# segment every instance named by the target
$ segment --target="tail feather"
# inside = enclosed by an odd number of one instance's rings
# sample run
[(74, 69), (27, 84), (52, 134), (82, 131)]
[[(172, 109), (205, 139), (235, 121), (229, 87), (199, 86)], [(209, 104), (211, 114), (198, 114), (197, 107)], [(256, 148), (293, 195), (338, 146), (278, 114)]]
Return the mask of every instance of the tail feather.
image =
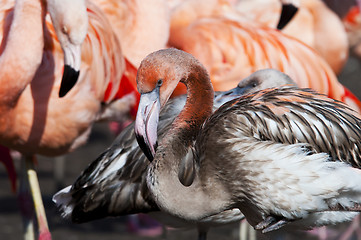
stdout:
[(70, 192), (71, 188), (71, 186), (68, 186), (55, 194), (52, 199), (58, 208), (59, 207), (62, 213), (62, 217), (66, 218), (70, 218), (73, 210), (74, 208), (73, 204), (71, 204), (72, 197)]

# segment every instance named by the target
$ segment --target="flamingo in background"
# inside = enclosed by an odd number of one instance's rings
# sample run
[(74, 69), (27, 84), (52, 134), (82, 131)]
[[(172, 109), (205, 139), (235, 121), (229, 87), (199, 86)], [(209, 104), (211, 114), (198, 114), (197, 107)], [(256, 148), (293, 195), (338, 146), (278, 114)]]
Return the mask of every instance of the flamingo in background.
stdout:
[(216, 0), (208, 1), (198, 0), (196, 1), (186, 1), (174, 8), (171, 18), (171, 25), (169, 45), (183, 50), (192, 54), (203, 63), (209, 72), (215, 90), (225, 90), (256, 70), (267, 68), (274, 68), (286, 73), (301, 87), (309, 87), (338, 100), (344, 101), (356, 110), (360, 112), (361, 102), (338, 81), (335, 74), (327, 63), (314, 50), (302, 43), (274, 29), (268, 28), (257, 23), (252, 23), (243, 15), (236, 12), (226, 0)]
[(361, 21), (360, 6), (356, 5), (355, 5), (353, 6), (352, 6), (344, 17), (343, 19), (343, 23), (345, 27), (348, 36), (348, 40), (350, 45), (351, 51), (359, 58), (361, 58)]
[[(282, 32), (299, 40), (316, 50), (328, 63), (336, 74), (340, 73), (348, 58), (348, 44), (347, 35), (342, 23), (342, 20), (321, 0), (298, 0), (293, 4), (298, 5), (298, 11), (292, 19), (282, 31)], [(271, 28), (275, 28), (279, 19), (282, 7), (279, 0), (240, 0), (235, 6), (243, 15), (251, 20), (262, 24)]]
[(138, 67), (142, 59), (147, 55), (153, 51), (165, 48), (169, 37), (170, 13), (167, 1), (163, 0), (123, 0), (119, 1), (103, 0), (92, 0), (106, 15), (113, 29), (121, 43), (124, 56), (136, 67)]
[[(2, 2), (0, 13), (0, 20), (4, 29), (0, 34), (1, 45), (0, 70), (0, 80), (2, 84), (0, 91), (0, 144), (20, 152), (24, 157), (23, 165), (24, 171), (29, 177), (31, 190), (39, 226), (39, 237), (43, 239), (49, 239), (50, 235), (46, 221), (45, 211), (43, 207), (33, 164), (34, 154), (40, 154), (50, 156), (60, 155), (72, 151), (86, 142), (92, 126), (95, 121), (103, 119), (128, 119), (131, 111), (136, 112), (137, 94), (134, 83), (135, 69), (131, 64), (126, 62), (122, 54), (120, 44), (105, 15), (92, 2), (77, 1), (77, 4), (55, 0), (48, 1), (59, 1), (48, 6), (51, 13), (51, 6), (58, 6), (62, 4), (70, 4), (65, 8), (59, 8), (54, 11), (61, 11), (61, 14), (53, 15), (54, 27), (43, 1), (37, 0), (8, 0)], [(64, 98), (58, 98), (64, 67), (68, 60), (73, 63), (76, 71), (77, 59), (81, 59), (78, 81)], [(80, 44), (84, 38), (80, 57), (76, 57), (76, 50), (69, 51), (75, 56), (68, 56), (66, 41), (73, 43)], [(19, 199), (27, 199), (26, 195), (28, 183), (25, 176), (22, 175), (19, 194)], [(32, 222), (29, 218), (26, 227), (26, 238), (33, 239)], [(81, 14), (81, 5), (86, 3), (85, 13)], [(56, 36), (55, 32), (59, 33), (58, 27), (65, 37)], [(75, 16), (80, 17), (79, 21), (73, 21)]]
[[(59, 92), (59, 97), (64, 97), (77, 81), (79, 75), (81, 60), (81, 45), (86, 37), (85, 33), (87, 32), (88, 22), (85, 0), (79, 0), (75, 2), (68, 0), (47, 0), (47, 9), (52, 20), (56, 34), (64, 54), (64, 66), (63, 75)], [(78, 9), (78, 14), (74, 15), (64, 14), (68, 10), (71, 5), (77, 9)], [(72, 22), (76, 22), (76, 27), (75, 32)], [(68, 29), (68, 27), (72, 27), (74, 29)]]

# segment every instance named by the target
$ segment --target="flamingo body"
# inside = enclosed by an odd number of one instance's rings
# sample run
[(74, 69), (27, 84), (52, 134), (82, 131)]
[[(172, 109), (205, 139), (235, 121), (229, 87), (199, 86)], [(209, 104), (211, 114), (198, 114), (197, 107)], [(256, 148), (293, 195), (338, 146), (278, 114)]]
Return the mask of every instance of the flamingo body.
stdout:
[[(147, 153), (153, 154), (147, 175), (147, 185), (159, 208), (163, 211), (189, 221), (198, 221), (206, 217), (234, 207), (239, 208), (253, 227), (264, 232), (276, 230), (287, 225), (300, 229), (304, 229), (351, 220), (360, 211), (361, 189), (358, 183), (361, 177), (360, 164), (360, 156), (361, 120), (358, 114), (342, 103), (310, 90), (290, 87), (271, 88), (231, 100), (212, 113), (213, 89), (208, 75), (204, 66), (190, 54), (174, 49), (167, 49), (150, 54), (142, 63), (138, 71), (137, 79), (138, 87), (141, 97), (135, 125), (135, 131), (140, 147)], [(179, 81), (184, 83), (188, 90), (186, 104), (163, 138), (156, 145), (158, 110), (164, 106)], [(189, 153), (194, 156), (190, 162)]]
[[(338, 82), (336, 75), (323, 58), (311, 48), (289, 36), (274, 29), (265, 26), (256, 21), (249, 21), (246, 13), (241, 14), (234, 9), (225, 1), (216, 0), (212, 1), (187, 1), (175, 8), (172, 14), (169, 44), (175, 47), (190, 53), (195, 56), (204, 64), (210, 75), (214, 90), (222, 91), (230, 88), (244, 78), (259, 69), (272, 68), (282, 71), (288, 75), (301, 87), (308, 87), (325, 94), (335, 99), (343, 101), (347, 98), (346, 90), (344, 86)], [(359, 100), (355, 101), (350, 98), (348, 102), (353, 102), (352, 107), (358, 111), (361, 105)], [(206, 7), (198, 7), (197, 3), (206, 5)], [(180, 93), (176, 89), (175, 94)], [(186, 92), (183, 87), (182, 92)], [(197, 12), (198, 8), (202, 10)]]
[[(336, 74), (340, 73), (348, 58), (348, 44), (347, 35), (342, 23), (342, 21), (322, 0), (300, 0), (297, 13), (281, 32), (297, 39), (316, 50), (328, 63)], [(262, 0), (256, 1), (240, 1), (236, 6), (237, 10), (252, 21), (260, 23), (271, 28), (275, 28), (281, 14), (281, 3), (277, 0), (266, 1)], [(298, 31), (301, 27), (302, 31)]]
[[(44, 35), (44, 40), (38, 38), (39, 42), (44, 42), (44, 51), (38, 52), (41, 63), (34, 72), (34, 76), (28, 78), (29, 84), (25, 86), (12, 104), (3, 104), (0, 119), (2, 136), (0, 143), (28, 155), (36, 153), (51, 156), (57, 155), (68, 152), (85, 143), (93, 123), (102, 116), (102, 103), (109, 104), (114, 101), (120, 85), (122, 76), (125, 71), (125, 63), (118, 41), (105, 17), (96, 6), (88, 2), (89, 30), (83, 45), (81, 69), (78, 83), (66, 98), (59, 99), (57, 95), (59, 91), (61, 76), (63, 72), (63, 55), (50, 20), (49, 16), (46, 16)], [(128, 96), (129, 103), (124, 103), (123, 117), (129, 114), (129, 110), (136, 104), (136, 93), (133, 85), (128, 85), (129, 90), (124, 94)], [(9, 1), (8, 5), (3, 6), (2, 17), (6, 25), (11, 25), (12, 6)], [(2, 99), (9, 98), (10, 89), (2, 88), (8, 95)], [(105, 95), (108, 84), (112, 84), (112, 89)], [(31, 72), (25, 69), (18, 72)], [(125, 95), (118, 94), (118, 99)], [(6, 65), (11, 69), (12, 65)], [(6, 31), (2, 33), (6, 36)]]
[(129, 0), (116, 1), (100, 0), (94, 0), (93, 2), (105, 13), (114, 31), (121, 43), (124, 56), (137, 68), (143, 58), (150, 53), (156, 50), (165, 48), (169, 37), (170, 13), (166, 0), (137, 0), (133, 1)]
[[(20, 152), (25, 158), (18, 196), (22, 204), (33, 204), (22, 200), (33, 199), (39, 230), (39, 237), (46, 239), (51, 239), (47, 224), (33, 161), (35, 154), (53, 156), (66, 153), (85, 143), (95, 121), (105, 118), (123, 120), (128, 118), (130, 110), (137, 102), (137, 94), (133, 85), (127, 86), (134, 88), (123, 93), (119, 91), (122, 78), (133, 83), (135, 81), (126, 79), (135, 75), (130, 74), (121, 51), (119, 42), (104, 14), (91, 2), (77, 1), (76, 5), (68, 1), (48, 0), (48, 10), (45, 6), (46, 2), (37, 0), (30, 1), (20, 0), (16, 1), (8, 0), (2, 2), (0, 9), (0, 20), (3, 26), (0, 36), (1, 45), (0, 68), (0, 79), (2, 87), (0, 91), (0, 144)], [(68, 61), (73, 62), (75, 67), (80, 67), (80, 73), (78, 83), (73, 86), (78, 77), (72, 79), (65, 89), (60, 91), (61, 100), (58, 95), (61, 87), (62, 74), (67, 79), (65, 71), (69, 70)], [(26, 238), (34, 238), (33, 223), (33, 217), (22, 211), (24, 220)], [(82, 42), (82, 62), (77, 54)], [(49, 10), (52, 16), (52, 21), (46, 11)], [(61, 8), (56, 7), (52, 4), (60, 4)], [(76, 18), (72, 18), (71, 14), (76, 14)], [(64, 97), (71, 87), (71, 91)], [(116, 97), (120, 98), (117, 102)]]

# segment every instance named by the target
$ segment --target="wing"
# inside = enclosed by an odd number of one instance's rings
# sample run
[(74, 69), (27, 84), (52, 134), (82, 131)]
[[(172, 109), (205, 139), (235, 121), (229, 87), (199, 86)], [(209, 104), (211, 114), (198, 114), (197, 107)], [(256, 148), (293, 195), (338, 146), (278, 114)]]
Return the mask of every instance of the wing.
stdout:
[(276, 143), (284, 143), (289, 144), (302, 143), (306, 143), (312, 151), (319, 153), (322, 152), (328, 153), (332, 160), (339, 160), (350, 164), (355, 167), (360, 167), (361, 163), (360, 157), (361, 121), (358, 114), (342, 103), (307, 89), (301, 89), (289, 87), (274, 89), (268, 89), (251, 94), (228, 102), (218, 109), (208, 120), (204, 125), (203, 130), (197, 141), (204, 142), (214, 129), (221, 128), (221, 132), (227, 132), (238, 137), (254, 138), (258, 141), (272, 141)]
[(93, 162), (85, 169), (72, 186), (70, 191), (71, 201), (66, 205), (71, 207), (70, 216), (73, 222), (80, 223), (110, 216), (116, 216), (141, 212), (146, 212), (158, 210), (157, 206), (153, 201), (146, 186), (145, 175), (148, 165), (148, 161), (138, 146), (134, 136), (133, 123), (120, 134), (111, 147), (104, 152)]
[[(146, 183), (146, 174), (149, 162), (139, 147), (134, 134), (134, 124), (130, 124), (127, 128), (123, 130), (110, 147), (106, 150), (82, 172), (72, 186), (64, 189), (56, 194), (53, 199), (60, 208), (65, 217), (70, 217), (72, 221), (80, 223), (110, 216), (116, 216), (137, 213), (143, 213), (159, 210), (148, 190)], [(185, 104), (186, 96), (184, 95), (170, 100), (161, 112), (158, 127), (158, 139), (161, 139), (169, 129), (174, 119), (179, 113)], [(221, 104), (230, 99), (228, 95), (224, 98), (221, 97), (222, 93), (217, 92), (215, 96), (220, 96), (214, 105), (214, 109), (218, 108)]]
[[(149, 161), (138, 146), (134, 132), (134, 124), (131, 124), (123, 130), (110, 147), (106, 150), (84, 170), (71, 187), (61, 191), (54, 196), (54, 200), (63, 212), (63, 215), (72, 219), (72, 221), (80, 223), (110, 216), (116, 216), (137, 213), (143, 213), (159, 210), (148, 190), (146, 183), (146, 172), (148, 168)], [(167, 105), (161, 113), (158, 132), (160, 139), (165, 134), (169, 127), (184, 105), (186, 97), (184, 96), (173, 100)]]

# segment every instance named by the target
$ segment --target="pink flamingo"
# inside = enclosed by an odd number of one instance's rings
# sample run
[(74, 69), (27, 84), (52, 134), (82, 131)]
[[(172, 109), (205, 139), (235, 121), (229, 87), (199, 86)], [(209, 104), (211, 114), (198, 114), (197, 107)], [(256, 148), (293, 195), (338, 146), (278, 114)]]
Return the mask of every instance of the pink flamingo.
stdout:
[(136, 67), (138, 67), (142, 59), (148, 54), (159, 49), (165, 48), (169, 37), (170, 15), (170, 11), (167, 2), (169, 0), (122, 0), (118, 1), (106, 0), (92, 0), (106, 15), (113, 29), (120, 41), (122, 46), (124, 56)]
[[(293, 0), (294, 5), (298, 6), (298, 10), (294, 16), (282, 30), (282, 32), (299, 40), (316, 50), (327, 62), (336, 74), (340, 73), (348, 58), (348, 44), (347, 35), (342, 23), (342, 20), (321, 0)], [(281, 14), (281, 10), (282, 8), (279, 0), (254, 0), (252, 1), (240, 0), (236, 6), (237, 10), (252, 21), (260, 23), (265, 26), (275, 28)]]
[[(127, 119), (130, 115), (130, 110), (137, 106), (137, 95), (134, 84), (134, 67), (124, 59), (121, 51), (120, 44), (104, 14), (91, 2), (78, 1), (74, 2), (54, 0), (48, 1), (48, 9), (52, 16), (52, 23), (44, 2), (39, 0), (17, 0), (14, 7), (14, 1), (8, 0), (2, 3), (0, 11), (0, 20), (3, 26), (3, 30), (0, 34), (1, 46), (0, 69), (0, 79), (2, 87), (0, 91), (0, 144), (21, 152), (25, 159), (23, 166), (24, 172), (29, 178), (30, 190), (25, 176), (22, 176), (19, 199), (27, 199), (26, 192), (31, 192), (34, 203), (39, 229), (39, 238), (44, 239), (49, 239), (50, 235), (33, 164), (34, 154), (40, 154), (50, 156), (60, 155), (73, 150), (85, 143), (94, 122), (98, 120), (116, 118), (122, 120)], [(66, 97), (58, 98), (62, 77), (65, 63), (76, 71), (80, 70), (77, 84), (66, 84), (65, 91), (59, 94)], [(32, 221), (28, 219), (26, 226), (28, 238), (32, 239)], [(70, 79), (74, 80), (78, 79), (70, 73)], [(81, 43), (81, 58), (78, 50)], [(64, 4), (68, 8), (59, 8)], [(72, 49), (72, 43), (77, 46)]]
[(169, 45), (176, 47), (192, 54), (204, 64), (209, 73), (215, 90), (227, 90), (254, 71), (265, 68), (274, 68), (287, 74), (301, 87), (308, 87), (325, 94), (333, 98), (347, 103), (356, 110), (360, 111), (361, 103), (355, 96), (338, 81), (336, 75), (324, 59), (317, 54), (315, 50), (273, 28), (269, 28), (249, 20), (245, 14), (239, 14), (226, 0), (214, 0), (210, 1), (199, 0), (195, 1), (185, 1), (177, 6), (172, 13)]

